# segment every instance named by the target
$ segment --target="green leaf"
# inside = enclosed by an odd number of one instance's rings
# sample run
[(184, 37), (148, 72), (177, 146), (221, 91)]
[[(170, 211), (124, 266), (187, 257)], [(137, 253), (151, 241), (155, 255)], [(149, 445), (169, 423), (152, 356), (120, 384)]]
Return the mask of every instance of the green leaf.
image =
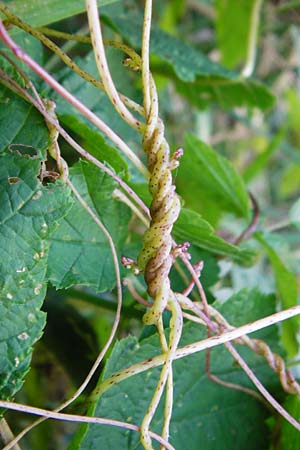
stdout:
[[(63, 220), (59, 228), (52, 236), (48, 270), (48, 276), (53, 285), (58, 288), (66, 288), (76, 284), (80, 284), (92, 287), (99, 292), (112, 289), (116, 285), (115, 272), (110, 247), (105, 236), (94, 221), (77, 201), (70, 212)], [(127, 206), (113, 199), (112, 193), (117, 184), (110, 177), (96, 167), (85, 161), (79, 161), (70, 170), (70, 179), (83, 198), (99, 217), (112, 235), (117, 251), (121, 252), (126, 240), (128, 232), (128, 223), (131, 216)]]
[[(264, 110), (272, 106), (274, 102), (274, 97), (264, 85), (252, 79), (244, 79), (239, 75), (210, 60), (204, 53), (188, 44), (164, 32), (153, 25), (151, 32), (151, 54), (155, 55), (160, 58), (161, 63), (152, 64), (152, 70), (175, 79), (178, 91), (189, 99), (195, 105), (202, 108), (213, 101), (224, 107), (243, 106), (257, 107)], [(106, 7), (104, 13), (108, 15), (114, 26), (127, 41), (133, 46), (140, 50), (142, 31), (142, 17), (135, 2), (130, 2), (132, 5), (131, 9), (127, 7), (122, 12), (120, 8)]]
[(48, 238), (70, 206), (70, 199), (69, 190), (59, 182), (42, 187), (38, 177), (40, 162), (40, 158), (32, 159), (17, 154), (3, 153), (0, 156), (0, 250), (2, 257), (0, 263), (0, 390), (1, 398), (10, 398), (22, 387), (23, 379), (29, 368), (33, 344), (40, 338), (45, 322), (45, 314), (40, 309), (46, 292), (46, 273), (48, 253)]
[(215, 234), (213, 227), (196, 212), (185, 208), (183, 208), (177, 221), (174, 227), (174, 234), (180, 241), (188, 241), (197, 246), (210, 252), (227, 256), (240, 263), (247, 264), (251, 263), (253, 257), (253, 253), (249, 251), (241, 249), (238, 247), (227, 242)]
[[(140, 153), (140, 145), (141, 139), (139, 133), (135, 130), (127, 125), (117, 112), (105, 93), (83, 79), (76, 74), (68, 69), (64, 69), (59, 73), (58, 78), (61, 84), (80, 100), (114, 130), (119, 134), (125, 142), (129, 143), (132, 149)], [(135, 88), (130, 71), (123, 66), (121, 62), (124, 55), (112, 48), (108, 48), (106, 52), (111, 72), (114, 74), (114, 81), (120, 92), (125, 92), (129, 97), (139, 101), (137, 97), (139, 93)], [(63, 100), (60, 96), (56, 95), (55, 100), (57, 104), (57, 111), (64, 125), (73, 127), (77, 118), (79, 122), (85, 124), (91, 129), (91, 123), (86, 119), (73, 107), (67, 102)], [(76, 63), (91, 75), (97, 78), (99, 77), (98, 71), (95, 62), (93, 52), (89, 52), (84, 58), (75, 58)], [(125, 158), (133, 175), (137, 171), (132, 167), (132, 163)], [(114, 145), (104, 136), (110, 146)], [(70, 119), (70, 115), (74, 116), (75, 120)], [(100, 133), (98, 129), (96, 133)]]
[(0, 110), (0, 154), (8, 149), (12, 152), (18, 152), (21, 154), (26, 154), (33, 157), (41, 157), (45, 158), (46, 151), (49, 141), (47, 128), (43, 117), (34, 107), (6, 88), (1, 89), (0, 104), (2, 103)]
[[(64, 0), (63, 2), (59, 0), (32, 0), (25, 2), (22, 0), (4, 0), (4, 1), (13, 13), (17, 15), (32, 26), (37, 27), (45, 25), (65, 19), (81, 13), (85, 11), (85, 4), (84, 0)], [(99, 5), (104, 5), (115, 2), (117, 0), (98, 0)]]
[[(195, 136), (189, 134), (185, 136), (184, 153), (178, 170), (177, 181), (178, 191), (186, 201), (188, 206), (193, 209), (197, 209), (201, 203), (201, 198), (210, 199), (215, 208), (228, 210), (242, 217), (249, 218), (250, 211), (249, 206), (249, 198), (243, 180), (236, 172), (230, 162), (220, 155), (210, 147), (196, 138)], [(205, 218), (204, 209), (202, 212)]]
[[(267, 235), (257, 234), (256, 237), (265, 250), (267, 254), (273, 269), (276, 283), (276, 285), (282, 308), (286, 309), (291, 307), (297, 305), (298, 291), (296, 276), (290, 271), (289, 271), (280, 258), (277, 253), (268, 242)], [(282, 340), (289, 357), (292, 357), (299, 354), (299, 346), (298, 339), (300, 332), (300, 322), (299, 317), (293, 317), (288, 322), (284, 321), (282, 324)]]
[[(264, 421), (269, 411), (265, 410), (262, 404), (247, 394), (218, 385), (207, 378), (205, 371), (205, 351), (174, 361), (174, 412), (171, 423), (170, 442), (177, 449), (199, 450), (199, 448), (224, 450), (233, 449), (251, 450), (255, 448), (268, 448), (268, 435)], [(156, 368), (132, 377), (112, 387), (101, 396), (95, 408), (94, 416), (108, 417), (133, 423), (140, 424), (149, 403), (158, 379), (159, 369)], [(275, 300), (273, 296), (264, 296), (256, 290), (251, 291), (243, 290), (234, 296), (218, 309), (232, 324), (237, 326), (275, 312)], [(92, 425), (82, 428), (72, 449), (93, 450), (103, 448), (110, 450), (118, 448), (130, 450), (142, 448), (139, 442), (139, 434), (120, 429)], [(105, 369), (104, 379), (116, 371), (160, 353), (158, 336), (152, 336), (139, 342), (136, 338), (129, 337), (116, 344)], [(219, 347), (211, 351), (212, 372), (224, 381), (242, 384), (243, 386), (252, 387), (245, 374), (237, 366), (225, 348)], [(245, 358), (265, 386), (273, 390), (279, 381), (261, 357), (253, 354), (249, 349), (239, 346), (238, 350)], [(190, 323), (185, 324), (181, 346), (206, 337), (206, 331), (198, 325)], [(276, 327), (270, 327), (256, 334), (256, 337), (266, 339), (273, 349), (278, 351)], [(163, 409), (161, 405), (151, 425), (152, 431), (161, 432)]]
[[(281, 446), (282, 450), (300, 450), (300, 446), (299, 431), (287, 421), (281, 418)], [(300, 413), (300, 395), (289, 395), (283, 407), (294, 417), (299, 419)]]
[(238, 76), (229, 78), (219, 77), (213, 75), (208, 78), (202, 78), (198, 77), (194, 83), (184, 83), (180, 81), (176, 81), (176, 88), (179, 93), (187, 98), (189, 102), (200, 109), (204, 109), (212, 103), (217, 103), (223, 108), (230, 108), (238, 106), (247, 106), (252, 108), (256, 107), (265, 110), (271, 108), (274, 102), (274, 98), (266, 87), (258, 81), (251, 79), (244, 79)]
[(220, 49), (222, 57), (222, 61), (224, 65), (231, 68), (240, 63), (245, 61), (247, 53), (251, 21), (251, 16), (255, 1), (251, 0), (216, 0), (216, 26), (218, 41), (218, 45)]
[(84, 148), (86, 150), (100, 161), (108, 163), (113, 168), (116, 173), (123, 174), (127, 177), (128, 173), (128, 166), (126, 162), (115, 148), (108, 145), (102, 135), (98, 132), (91, 129), (74, 116), (70, 115), (64, 115), (59, 117), (80, 139), (81, 144)]

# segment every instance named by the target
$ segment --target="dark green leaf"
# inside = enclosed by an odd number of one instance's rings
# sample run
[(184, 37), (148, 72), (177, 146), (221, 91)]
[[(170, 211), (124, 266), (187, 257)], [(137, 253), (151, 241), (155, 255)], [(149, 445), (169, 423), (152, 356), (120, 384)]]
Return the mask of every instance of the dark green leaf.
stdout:
[[(153, 26), (151, 33), (151, 53), (159, 57), (162, 64), (154, 64), (153, 70), (175, 79), (178, 90), (197, 106), (202, 108), (213, 101), (219, 103), (223, 107), (228, 107), (244, 105), (251, 107), (255, 106), (264, 110), (273, 105), (274, 98), (265, 86), (254, 80), (241, 78), (239, 74), (235, 73), (208, 59), (205, 54), (182, 41)], [(138, 12), (137, 4), (131, 2), (131, 9), (124, 7), (124, 11), (110, 7), (105, 8), (105, 12), (109, 17), (120, 34), (135, 47), (140, 50), (142, 30), (142, 17)]]
[[(174, 361), (174, 378), (175, 382), (174, 405), (176, 405), (171, 423), (170, 440), (173, 446), (178, 449), (200, 450), (198, 448), (225, 450), (251, 450), (255, 448), (264, 449), (268, 448), (267, 431), (264, 422), (267, 412), (260, 402), (244, 393), (217, 385), (208, 379), (205, 373), (205, 352)], [(133, 423), (140, 424), (148, 405), (158, 378), (159, 369), (153, 369), (124, 381), (112, 387), (102, 395), (96, 406), (95, 416), (108, 417)], [(87, 428), (83, 427), (77, 438), (77, 445), (72, 446), (71, 449), (94, 450), (101, 448), (110, 449), (141, 449), (138, 434), (111, 427), (92, 425)], [(249, 292), (245, 290), (235, 295), (220, 308), (221, 313), (236, 326), (274, 312), (275, 308), (275, 300), (273, 296), (265, 296), (254, 290)], [(116, 344), (105, 370), (104, 379), (116, 371), (155, 355), (159, 352), (159, 342), (157, 336), (152, 336), (139, 342), (132, 336)], [(224, 347), (218, 347), (212, 351), (212, 372), (223, 380), (252, 387), (246, 376), (236, 365)], [(278, 382), (275, 376), (262, 359), (247, 349), (239, 346), (238, 351), (243, 355), (262, 382), (270, 389), (274, 388)], [(181, 345), (196, 341), (206, 337), (205, 329), (190, 323), (185, 325)], [(265, 338), (276, 351), (277, 334), (275, 326), (257, 333), (256, 337)], [(151, 428), (159, 433), (162, 426), (162, 406), (155, 416)], [(83, 438), (80, 446), (78, 441)]]
[(230, 257), (237, 262), (245, 264), (249, 264), (252, 260), (253, 254), (246, 250), (241, 249), (238, 247), (227, 242), (215, 234), (213, 227), (197, 213), (189, 209), (183, 208), (177, 221), (174, 227), (174, 235), (181, 241), (188, 241), (194, 245), (213, 253), (224, 255)]
[[(25, 2), (22, 0), (3, 0), (7, 4), (13, 13), (17, 14), (24, 21), (35, 27), (41, 26), (62, 20), (85, 11), (85, 4), (84, 0), (64, 0), (63, 2), (59, 0), (32, 0)], [(115, 2), (117, 0), (100, 0), (98, 4), (103, 5)]]
[[(48, 274), (50, 281), (58, 288), (65, 288), (77, 284), (81, 284), (92, 287), (99, 292), (112, 289), (115, 285), (115, 272), (110, 247), (106, 238), (98, 226), (77, 201), (71, 210), (61, 223), (59, 229), (53, 234), (50, 251)], [(70, 179), (83, 198), (100, 218), (111, 234), (117, 249), (120, 252), (124, 245), (128, 232), (128, 224), (130, 216), (128, 208), (112, 198), (112, 193), (117, 184), (110, 177), (96, 167), (85, 161), (80, 161), (70, 169)]]
[(36, 111), (34, 107), (29, 104), (8, 89), (4, 88), (0, 85), (1, 92), (0, 101), (1, 106), (0, 111), (0, 153), (7, 149), (13, 152), (17, 152), (30, 156), (45, 157), (45, 152), (49, 142), (48, 131), (43, 117)]
[(37, 177), (39, 171), (40, 161), (37, 157), (35, 160), (22, 156), (3, 152), (0, 158), (0, 249), (2, 257), (0, 264), (0, 327), (1, 331), (0, 342), (0, 388), (1, 398), (10, 398), (20, 389), (23, 379), (29, 368), (33, 344), (40, 338), (45, 322), (45, 314), (39, 311), (45, 295), (46, 285), (46, 274), (48, 251), (48, 239), (62, 217), (67, 211), (70, 205), (69, 191), (60, 182), (43, 187)]
[[(226, 209), (240, 216), (249, 218), (249, 198), (243, 180), (236, 172), (230, 162), (220, 155), (210, 147), (196, 138), (196, 137), (190, 134), (185, 137), (184, 154), (179, 167), (177, 179), (178, 191), (186, 201), (188, 206), (197, 209), (197, 205), (201, 202), (201, 198), (211, 199), (211, 203), (218, 209)], [(205, 218), (205, 210), (203, 214)]]

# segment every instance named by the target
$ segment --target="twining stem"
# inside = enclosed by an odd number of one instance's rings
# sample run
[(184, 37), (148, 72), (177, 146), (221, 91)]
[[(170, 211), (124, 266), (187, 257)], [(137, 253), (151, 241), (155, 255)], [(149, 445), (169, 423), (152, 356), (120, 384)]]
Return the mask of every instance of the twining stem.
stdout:
[[(61, 59), (70, 69), (76, 73), (86, 81), (92, 84), (96, 87), (102, 90), (106, 90), (102, 82), (98, 80), (78, 66), (63, 50), (47, 37), (39, 30), (32, 27), (13, 14), (6, 5), (0, 3), (0, 11), (3, 12), (11, 23), (28, 33), (40, 41)], [(142, 115), (145, 113), (141, 106), (123, 94), (118, 94), (125, 105)], [(134, 51), (125, 45), (111, 40), (109, 41), (103, 41), (108, 45), (115, 47), (130, 55), (133, 55)], [(52, 29), (54, 35), (64, 36), (64, 38), (70, 39), (75, 36), (67, 33), (57, 32)], [(86, 43), (91, 44), (92, 42), (90, 37), (82, 36), (80, 42), (84, 41)], [(143, 125), (136, 117), (135, 121), (139, 123), (138, 130), (143, 129)], [(49, 34), (51, 34), (51, 30), (47, 29)]]
[(117, 146), (131, 161), (140, 172), (147, 178), (148, 176), (148, 172), (146, 168), (140, 160), (127, 145), (112, 129), (66, 89), (58, 82), (25, 52), (14, 42), (8, 34), (1, 20), (0, 21), (0, 37), (7, 46), (9, 47), (16, 57), (22, 61), (36, 73), (50, 86), (60, 95), (72, 105), (102, 132), (113, 142), (117, 145)]
[[(117, 292), (117, 307), (113, 325), (109, 336), (106, 342), (95, 361), (91, 369), (83, 382), (73, 395), (66, 401), (55, 409), (54, 412), (58, 412), (67, 407), (79, 397), (88, 385), (106, 353), (113, 341), (119, 324), (121, 314), (122, 300), (122, 289), (118, 257), (112, 237), (97, 215), (93, 211), (81, 196), (69, 178), (68, 166), (61, 156), (58, 144), (58, 138), (59, 134), (55, 125), (47, 121), (47, 125), (49, 130), (50, 140), (48, 151), (52, 157), (56, 160), (57, 164), (62, 180), (68, 185), (78, 201), (85, 210), (97, 225), (105, 236), (110, 247), (113, 259), (116, 280)], [(44, 416), (28, 426), (11, 441), (8, 448), (12, 448), (11, 446), (18, 442), (26, 433), (46, 419)], [(44, 107), (48, 114), (47, 118), (51, 117), (54, 121), (58, 122), (55, 113), (55, 105), (53, 101), (48, 101)], [(39, 105), (43, 105), (42, 100), (38, 97)]]
[[(48, 122), (55, 126), (57, 130), (64, 140), (70, 144), (80, 155), (106, 173), (119, 184), (119, 185), (136, 203), (145, 216), (145, 217), (149, 217), (149, 211), (147, 207), (136, 193), (131, 189), (129, 185), (125, 182), (107, 166), (89, 153), (72, 138), (56, 120), (52, 118), (43, 106), (38, 102), (32, 96), (0, 68), (0, 79), (2, 83), (15, 92), (34, 106), (45, 118)], [(34, 89), (32, 82), (29, 88)]]
[(145, 114), (146, 120), (150, 115), (151, 100), (150, 87), (150, 66), (149, 68), (150, 60), (150, 34), (151, 28), (152, 6), (152, 0), (145, 0), (144, 13), (143, 27), (142, 38), (142, 75), (143, 97), (143, 103)]
[[(264, 318), (224, 332), (220, 335), (215, 335), (209, 338), (198, 341), (179, 348), (175, 351), (174, 360), (179, 359), (192, 354), (238, 339), (246, 335), (288, 319), (295, 316), (300, 315), (300, 306), (298, 305), (285, 310), (278, 312)], [(100, 396), (111, 387), (115, 384), (134, 375), (163, 364), (166, 356), (162, 354), (157, 356), (152, 357), (121, 370), (115, 373), (101, 383), (101, 385), (96, 388), (93, 393), (94, 396)]]
[[(84, 423), (91, 424), (108, 425), (116, 427), (139, 432), (140, 431), (139, 426), (129, 423), (111, 419), (96, 417), (89, 417), (80, 415), (70, 414), (61, 413), (39, 408), (30, 406), (7, 401), (0, 400), (0, 408), (8, 409), (34, 415), (41, 416), (48, 419), (52, 419), (76, 423)], [(161, 444), (165, 446), (169, 450), (175, 450), (173, 446), (167, 442), (160, 436), (154, 432), (150, 432), (151, 437)], [(3, 450), (8, 450), (12, 448), (9, 443)]]
[[(226, 343), (226, 347), (245, 372), (249, 378), (253, 383), (259, 391), (274, 409), (292, 425), (296, 429), (300, 432), (300, 423), (291, 416), (275, 399), (267, 390), (255, 375), (244, 360), (235, 349), (232, 344)], [(300, 393), (299, 390), (298, 394)]]
[(103, 83), (106, 92), (120, 116), (132, 127), (140, 132), (142, 126), (141, 122), (137, 120), (127, 108), (121, 99), (115, 86), (110, 73), (106, 57), (102, 34), (98, 9), (97, 0), (86, 0), (86, 7), (89, 24), (89, 28), (97, 67)]

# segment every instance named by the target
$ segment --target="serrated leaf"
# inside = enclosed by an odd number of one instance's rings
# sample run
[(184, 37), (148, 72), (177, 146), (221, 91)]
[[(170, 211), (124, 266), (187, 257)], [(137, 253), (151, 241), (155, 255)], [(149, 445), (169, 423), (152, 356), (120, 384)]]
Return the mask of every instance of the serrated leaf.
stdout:
[[(68, 18), (85, 11), (85, 4), (84, 0), (65, 0), (62, 2), (59, 0), (32, 0), (25, 2), (22, 0), (4, 0), (4, 1), (13, 13), (19, 16), (24, 21), (35, 27), (42, 26)], [(99, 5), (103, 5), (115, 2), (117, 0), (98, 0)]]
[(0, 85), (1, 92), (0, 109), (0, 154), (7, 149), (13, 152), (17, 152), (33, 156), (45, 158), (46, 150), (49, 143), (48, 131), (44, 119), (34, 107), (9, 90)]
[[(249, 218), (249, 198), (243, 181), (228, 160), (223, 157), (206, 144), (196, 138), (195, 136), (189, 134), (185, 136), (184, 155), (181, 159), (177, 177), (177, 184), (179, 192), (187, 202), (187, 206), (194, 208), (197, 204), (201, 203), (201, 196), (210, 199), (213, 205), (214, 203), (216, 209), (224, 209), (235, 213), (236, 215)], [(203, 214), (205, 218), (205, 210)]]
[[(265, 250), (272, 266), (274, 273), (277, 291), (281, 302), (282, 309), (287, 309), (298, 304), (298, 289), (296, 277), (284, 264), (274, 248), (268, 243), (267, 235), (257, 234), (256, 237)], [(282, 338), (284, 345), (289, 357), (292, 357), (298, 355), (299, 349), (299, 345), (298, 341), (300, 333), (300, 322), (299, 317), (295, 317), (286, 322), (282, 322)]]
[[(199, 448), (224, 450), (233, 449), (251, 450), (255, 448), (268, 448), (268, 436), (264, 421), (267, 413), (261, 403), (244, 393), (217, 385), (208, 379), (205, 373), (205, 352), (174, 361), (174, 408), (170, 433), (170, 442), (177, 449), (199, 450)], [(101, 396), (94, 411), (95, 416), (108, 417), (133, 423), (140, 424), (158, 379), (159, 369), (153, 369), (128, 379), (112, 387)], [(273, 296), (264, 296), (256, 290), (251, 291), (243, 290), (234, 296), (218, 309), (235, 326), (251, 321), (275, 311), (275, 300)], [(139, 442), (139, 434), (109, 427), (92, 425), (82, 429), (72, 449), (91, 450), (102, 448), (109, 450), (120, 448), (129, 450), (142, 448)], [(156, 355), (160, 350), (157, 336), (152, 336), (139, 342), (136, 338), (130, 337), (116, 344), (105, 369), (104, 378), (108, 377), (117, 370), (138, 362)], [(236, 365), (224, 347), (219, 347), (212, 350), (211, 358), (212, 364), (212, 372), (225, 381), (252, 387), (246, 376)], [(240, 345), (237, 349), (245, 358), (265, 386), (274, 389), (278, 382), (275, 376), (262, 359)], [(182, 345), (206, 338), (205, 329), (190, 323), (184, 325)], [(256, 337), (266, 339), (274, 350), (278, 350), (276, 327), (271, 327), (257, 333)], [(161, 406), (151, 425), (152, 431), (161, 432), (163, 411)], [(78, 443), (83, 438), (82, 443)]]
[(29, 368), (33, 344), (40, 338), (45, 322), (45, 314), (40, 311), (46, 289), (46, 272), (48, 252), (48, 239), (51, 233), (57, 226), (58, 222), (67, 211), (70, 204), (69, 190), (59, 182), (52, 185), (42, 186), (37, 177), (40, 165), (40, 159), (33, 160), (24, 156), (1, 153), (0, 158), (0, 251), (2, 256), (0, 263), (0, 378), (0, 392), (1, 398), (10, 398), (22, 387), (23, 379)]
[[(61, 223), (59, 229), (52, 235), (48, 271), (48, 276), (53, 285), (59, 288), (65, 288), (77, 284), (93, 287), (98, 292), (112, 289), (115, 285), (115, 272), (110, 247), (105, 236), (98, 226), (77, 201), (71, 210)], [(110, 177), (96, 167), (85, 161), (79, 161), (70, 170), (70, 179), (83, 198), (100, 218), (111, 234), (118, 252), (124, 247), (128, 231), (128, 224), (130, 217), (129, 209), (123, 204), (113, 199), (112, 193), (117, 184)]]
[[(252, 79), (244, 79), (238, 74), (210, 60), (204, 53), (188, 44), (164, 32), (153, 25), (151, 31), (151, 44), (150, 49), (151, 53), (159, 57), (163, 64), (153, 65), (152, 70), (175, 79), (177, 88), (181, 94), (186, 96), (195, 105), (201, 108), (205, 107), (208, 103), (215, 102), (224, 107), (243, 106), (257, 107), (264, 110), (271, 107), (274, 102), (274, 97), (264, 85)], [(135, 47), (140, 49), (142, 32), (142, 17), (135, 2), (130, 2), (131, 8), (127, 6), (120, 12), (121, 8), (106, 7), (105, 12), (121, 35)]]
[(188, 241), (197, 246), (210, 252), (227, 256), (240, 263), (247, 264), (251, 263), (253, 255), (250, 251), (244, 250), (227, 242), (215, 234), (213, 227), (196, 212), (185, 208), (183, 208), (178, 219), (175, 224), (174, 229), (174, 235), (182, 241)]
[(222, 61), (225, 66), (232, 68), (239, 63), (245, 61), (249, 43), (249, 36), (251, 24), (251, 15), (256, 2), (252, 0), (218, 0), (215, 2), (216, 6), (216, 26), (218, 41), (218, 45), (220, 49), (222, 57)]

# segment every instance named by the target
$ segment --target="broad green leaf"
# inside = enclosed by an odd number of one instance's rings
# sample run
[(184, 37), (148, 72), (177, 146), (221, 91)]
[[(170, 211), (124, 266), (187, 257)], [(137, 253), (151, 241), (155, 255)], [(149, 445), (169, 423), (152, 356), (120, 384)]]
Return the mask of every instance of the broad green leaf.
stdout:
[(180, 241), (188, 241), (194, 245), (213, 253), (224, 255), (230, 257), (237, 262), (247, 264), (251, 263), (253, 255), (251, 252), (241, 249), (238, 247), (227, 242), (215, 234), (213, 227), (197, 213), (189, 209), (183, 208), (177, 221), (174, 227), (174, 234)]
[(253, 8), (255, 4), (255, 0), (216, 0), (216, 26), (218, 41), (218, 45), (220, 49), (222, 57), (222, 61), (225, 66), (232, 68), (238, 64), (245, 61), (247, 53), (251, 23), (251, 16)]
[[(20, 0), (4, 0), (4, 1), (14, 14), (18, 15), (24, 21), (35, 27), (42, 26), (68, 18), (85, 11), (85, 4), (84, 0), (64, 0), (63, 2), (59, 0), (32, 0), (28, 1)], [(103, 5), (115, 2), (117, 0), (98, 0), (99, 5)]]
[[(299, 431), (294, 428), (290, 423), (281, 418), (281, 446), (282, 450), (300, 450), (300, 446)], [(285, 403), (284, 407), (294, 418), (299, 419), (300, 413), (300, 395), (289, 395)]]
[[(265, 410), (262, 404), (247, 394), (218, 385), (208, 379), (205, 372), (205, 351), (174, 362), (174, 412), (171, 423), (170, 441), (176, 449), (200, 450), (198, 448), (217, 450), (240, 449), (247, 450), (268, 448), (268, 435), (264, 421), (269, 411)], [(128, 379), (112, 387), (101, 396), (95, 408), (94, 416), (108, 417), (133, 423), (140, 424), (149, 403), (158, 379), (158, 367)], [(103, 448), (107, 450), (122, 449), (141, 449), (139, 442), (139, 434), (111, 427), (104, 427), (97, 425), (82, 427), (71, 449), (96, 450)], [(227, 301), (219, 310), (232, 324), (237, 326), (275, 312), (275, 300), (273, 296), (264, 296), (256, 290), (250, 291), (243, 290)], [(129, 337), (116, 344), (105, 369), (104, 379), (116, 371), (160, 353), (158, 336), (152, 336), (139, 341), (133, 337)], [(252, 387), (246, 376), (238, 367), (224, 347), (218, 347), (211, 352), (212, 372), (223, 380)], [(255, 355), (249, 350), (239, 346), (238, 351), (242, 354), (261, 381), (270, 389), (274, 389), (278, 382), (275, 376), (261, 357)], [(189, 323), (184, 325), (182, 345), (206, 338), (206, 331), (198, 325)], [(256, 336), (267, 340), (274, 350), (278, 350), (276, 328), (272, 327), (259, 332)], [(162, 405), (155, 416), (151, 426), (152, 431), (160, 432), (162, 425)]]
[[(53, 285), (58, 288), (65, 288), (77, 284), (93, 287), (98, 292), (112, 289), (115, 285), (115, 272), (110, 247), (105, 236), (94, 221), (77, 201), (69, 213), (63, 220), (59, 228), (52, 236), (48, 270), (48, 276)], [(96, 167), (85, 161), (79, 161), (70, 169), (70, 179), (83, 198), (102, 221), (111, 234), (118, 252), (124, 247), (128, 232), (128, 225), (130, 214), (127, 206), (113, 199), (112, 193), (117, 184), (110, 177)]]
[(45, 151), (49, 143), (48, 132), (45, 122), (42, 116), (36, 111), (34, 107), (9, 90), (0, 85), (0, 154), (7, 149), (13, 152), (17, 152), (26, 154), (37, 157), (41, 156), (45, 157)]
[(23, 379), (29, 368), (33, 344), (40, 338), (45, 322), (45, 314), (40, 311), (46, 289), (46, 273), (49, 243), (48, 239), (62, 217), (67, 211), (70, 205), (70, 199), (69, 190), (60, 182), (43, 186), (37, 178), (40, 166), (40, 158), (33, 159), (16, 154), (2, 153), (0, 157), (0, 250), (2, 257), (0, 263), (0, 391), (1, 398), (10, 398), (22, 387)]
[(289, 213), (289, 218), (291, 223), (298, 228), (300, 228), (300, 199), (298, 199), (294, 204), (290, 210)]
[[(151, 70), (175, 79), (178, 91), (189, 99), (195, 105), (202, 108), (213, 101), (224, 107), (243, 106), (257, 107), (264, 110), (273, 106), (274, 98), (267, 88), (259, 82), (252, 79), (244, 79), (237, 74), (210, 60), (205, 54), (179, 39), (170, 35), (154, 26), (151, 31), (151, 54), (155, 55), (160, 58), (161, 64), (154, 63)], [(121, 35), (135, 47), (140, 49), (142, 32), (142, 17), (135, 2), (130, 2), (131, 8), (120, 8), (106, 7), (104, 12), (112, 22)]]
[[(195, 136), (189, 134), (185, 136), (184, 155), (181, 159), (177, 177), (177, 184), (179, 192), (187, 202), (187, 206), (197, 210), (197, 205), (201, 206), (201, 198), (211, 199), (211, 202), (216, 209), (226, 209), (240, 216), (249, 218), (249, 200), (245, 185), (242, 179), (234, 169), (230, 162), (220, 155), (210, 147), (196, 138)], [(202, 212), (205, 218), (205, 211)]]
[[(267, 237), (257, 233), (256, 237), (265, 250), (267, 254), (273, 269), (278, 293), (281, 303), (282, 309), (286, 309), (290, 307), (295, 306), (298, 302), (298, 290), (296, 276), (286, 267), (277, 253), (268, 242)], [(282, 322), (282, 338), (284, 346), (290, 358), (299, 354), (299, 346), (300, 324), (299, 317), (295, 317), (286, 322)]]

